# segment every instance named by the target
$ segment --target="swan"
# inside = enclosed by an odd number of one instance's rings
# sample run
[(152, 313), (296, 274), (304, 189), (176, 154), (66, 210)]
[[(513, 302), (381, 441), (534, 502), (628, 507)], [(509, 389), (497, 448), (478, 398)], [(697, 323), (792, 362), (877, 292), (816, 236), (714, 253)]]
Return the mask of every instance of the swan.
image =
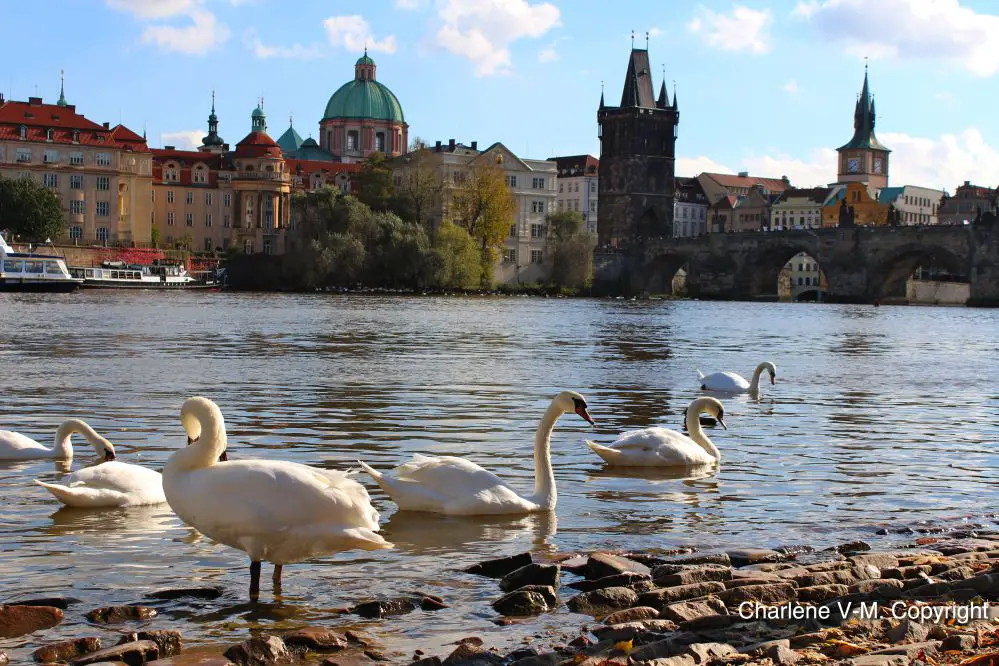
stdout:
[(66, 506), (91, 508), (100, 507), (123, 507), (158, 504), (166, 502), (160, 473), (142, 466), (112, 460), (94, 466), (81, 469), (71, 475), (62, 484), (48, 483), (35, 479), (36, 484), (45, 488)]
[(114, 446), (81, 419), (68, 419), (61, 424), (55, 433), (55, 444), (51, 450), (33, 439), (14, 431), (0, 431), (0, 460), (72, 459), (73, 455), (71, 438), (73, 434), (79, 434), (85, 437), (98, 455), (109, 461), (115, 458)]
[[(699, 417), (699, 423), (703, 426), (713, 427), (717, 425), (717, 419), (711, 416), (706, 416), (702, 414)], [(683, 412), (683, 418), (682, 427), (684, 432), (687, 433), (688, 431), (686, 423), (687, 408), (685, 408)]]
[(701, 371), (697, 370), (702, 390), (736, 393), (748, 392), (755, 393), (759, 391), (759, 379), (764, 370), (768, 371), (772, 385), (776, 383), (776, 366), (770, 362), (763, 362), (756, 367), (751, 383), (735, 372), (718, 372), (705, 376)]
[(273, 579), (275, 590), (280, 588), (282, 565), (357, 547), (368, 551), (394, 547), (378, 534), (378, 513), (372, 506), (366, 489), (342, 472), (323, 470), (292, 462), (261, 460), (218, 461), (228, 444), (223, 417), (216, 403), (202, 397), (186, 399), (181, 409), (181, 420), (191, 443), (173, 454), (168, 460), (163, 473), (163, 486), (168, 504), (182, 520), (211, 539), (245, 552), (250, 558), (250, 599), (258, 598), (261, 561), (275, 564)]
[(592, 425), (593, 420), (588, 413), (585, 399), (577, 392), (563, 391), (555, 396), (540, 422), (535, 437), (534, 455), (535, 465), (535, 491), (531, 495), (521, 496), (497, 476), (476, 464), (458, 457), (432, 457), (416, 454), (411, 462), (395, 468), (393, 477), (382, 474), (359, 460), (361, 466), (398, 505), (401, 510), (423, 511), (451, 515), (488, 515), (521, 514), (553, 510), (556, 504), (556, 492), (550, 454), (550, 440), (555, 424), (563, 413), (574, 412)]
[(712, 397), (700, 397), (691, 402), (686, 411), (686, 426), (690, 436), (663, 427), (653, 427), (624, 433), (614, 442), (607, 447), (588, 440), (587, 445), (609, 465), (631, 467), (662, 467), (703, 465), (717, 463), (720, 459), (720, 452), (703, 431), (699, 418), (701, 412), (706, 411), (716, 418), (718, 424), (727, 429), (724, 419), (724, 407), (720, 401)]

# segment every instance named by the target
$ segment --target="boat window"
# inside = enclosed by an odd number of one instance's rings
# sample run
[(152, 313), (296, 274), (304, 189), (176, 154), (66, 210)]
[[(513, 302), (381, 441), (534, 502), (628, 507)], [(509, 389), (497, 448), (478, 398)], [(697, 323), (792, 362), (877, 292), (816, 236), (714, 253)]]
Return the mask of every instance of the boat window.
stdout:
[(86, 274), (85, 276), (89, 278), (93, 278), (94, 276), (94, 270), (92, 269), (88, 269), (86, 270)]
[(62, 271), (59, 266), (57, 262), (45, 262), (45, 271), (47, 274), (62, 275)]
[(141, 274), (138, 272), (132, 272), (131, 277), (131, 278), (137, 280), (141, 279)]
[(6, 272), (15, 272), (20, 273), (22, 270), (22, 262), (19, 260), (8, 260), (10, 259), (4, 261), (4, 266), (3, 270)]
[(40, 274), (43, 272), (44, 262), (40, 260), (25, 260), (25, 272), (28, 273)]

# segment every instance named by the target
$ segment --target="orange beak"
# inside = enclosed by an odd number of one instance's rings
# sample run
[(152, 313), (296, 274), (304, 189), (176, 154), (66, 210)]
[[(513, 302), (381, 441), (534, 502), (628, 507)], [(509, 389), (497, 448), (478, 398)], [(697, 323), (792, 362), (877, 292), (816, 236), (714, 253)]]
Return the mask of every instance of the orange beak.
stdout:
[(595, 425), (594, 421), (588, 413), (584, 406), (580, 406), (576, 408), (575, 413), (585, 420), (591, 425)]

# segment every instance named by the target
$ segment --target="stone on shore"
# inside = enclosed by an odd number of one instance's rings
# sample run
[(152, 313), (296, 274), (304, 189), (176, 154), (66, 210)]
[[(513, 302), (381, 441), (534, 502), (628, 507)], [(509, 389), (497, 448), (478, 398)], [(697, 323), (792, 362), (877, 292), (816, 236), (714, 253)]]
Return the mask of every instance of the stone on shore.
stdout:
[(687, 650), (697, 664), (703, 664), (715, 659), (723, 658), (737, 653), (737, 650), (730, 645), (725, 643), (720, 643), (712, 642), (710, 643), (694, 643), (687, 646)]
[(95, 609), (90, 611), (86, 614), (86, 618), (91, 622), (98, 624), (115, 624), (133, 620), (138, 621), (146, 621), (156, 616), (158, 612), (154, 609), (146, 606), (138, 605), (118, 605), (120, 606), (104, 607)]
[(0, 607), (0, 638), (14, 638), (56, 626), (64, 620), (64, 612), (59, 608), (47, 606), (6, 605)]
[(634, 584), (651, 580), (649, 575), (630, 572), (626, 572), (593, 580), (589, 579), (569, 583), (567, 586), (574, 589), (585, 592), (606, 587), (629, 586)]
[(35, 598), (11, 602), (9, 605), (34, 606), (48, 606), (58, 608), (65, 611), (71, 604), (79, 603), (79, 599), (71, 597), (49, 597), (47, 598)]
[(964, 652), (974, 650), (977, 646), (977, 637), (967, 634), (952, 634), (943, 640), (940, 647), (944, 651), (954, 650)]
[(130, 632), (122, 636), (117, 644), (120, 645), (134, 641), (152, 641), (158, 645), (160, 658), (170, 657), (178, 655), (183, 651), (183, 643), (181, 633), (175, 630), (150, 630), (148, 631)]
[(664, 605), (676, 602), (705, 596), (709, 594), (715, 594), (723, 592), (727, 589), (723, 583), (715, 581), (699, 583), (668, 588), (661, 588), (642, 593), (637, 600), (642, 605), (658, 608)]
[(846, 585), (838, 584), (822, 585), (798, 588), (797, 593), (800, 600), (804, 602), (817, 603), (822, 603), (848, 594), (849, 589)]
[(366, 618), (379, 618), (406, 614), (420, 608), (424, 610), (436, 610), (449, 607), (438, 597), (427, 595), (408, 595), (389, 599), (364, 602), (351, 608), (350, 612)]
[(628, 609), (615, 612), (603, 618), (603, 623), (608, 625), (639, 621), (649, 619), (657, 619), (659, 616), (659, 611), (654, 608), (646, 606), (638, 606)]
[(724, 581), (732, 579), (732, 572), (730, 568), (716, 565), (703, 565), (687, 568), (674, 572), (670, 571), (672, 565), (665, 565), (653, 569), (653, 579), (660, 587), (668, 587), (715, 581)]
[(595, 615), (601, 615), (634, 606), (638, 600), (638, 593), (628, 587), (609, 587), (582, 593), (572, 598), (567, 602), (567, 606), (574, 612)]
[(123, 662), (129, 666), (137, 666), (159, 658), (159, 648), (155, 642), (151, 641), (140, 640), (129, 642), (93, 652), (86, 655), (74, 658), (69, 662), (74, 666), (84, 666), (112, 661)]
[(586, 570), (586, 579), (597, 579), (625, 573), (632, 573), (650, 575), (650, 568), (644, 564), (628, 558), (607, 553), (598, 552), (591, 555), (588, 560)]
[(778, 666), (790, 666), (796, 663), (801, 658), (795, 651), (782, 645), (772, 645), (764, 650), (763, 655), (772, 661)]
[(536, 592), (535, 593), (541, 594), (549, 608), (553, 610), (557, 608), (559, 604), (558, 594), (555, 587), (547, 585), (527, 585), (514, 591)]
[(500, 580), (500, 589), (506, 593), (528, 585), (540, 585), (551, 586), (557, 589), (560, 583), (560, 564), (544, 564), (532, 563), (510, 572)]
[(33, 659), (37, 662), (43, 663), (62, 662), (97, 651), (101, 649), (101, 641), (99, 637), (85, 637), (72, 640), (68, 640), (50, 644), (37, 649), (33, 653)]
[(9, 663), (9, 659), (5, 652), (4, 653), (1, 649), (0, 652), (0, 666), (7, 666)]
[(921, 653), (930, 656), (937, 654), (939, 650), (940, 642), (936, 641), (921, 642), (899, 645), (873, 651), (868, 654), (873, 655), (903, 655), (911, 659), (916, 657)]
[(290, 661), (291, 656), (282, 639), (275, 635), (255, 637), (226, 649), (224, 653), (225, 657), (239, 666), (267, 666), (285, 661)]
[(753, 577), (736, 577), (733, 571), (733, 578), (728, 580), (722, 581), (727, 589), (729, 588), (738, 587), (749, 585), (762, 585), (783, 582), (790, 582), (797, 587), (797, 582), (792, 579), (783, 579), (777, 576), (766, 574), (759, 574)]
[(693, 656), (686, 654), (683, 654), (670, 657), (663, 657), (640, 662), (645, 666), (694, 666), (695, 662)]
[(499, 664), (503, 662), (503, 658), (497, 654), (487, 651), (479, 644), (472, 642), (462, 642), (458, 646), (442, 663), (446, 666), (457, 665), (478, 666), (484, 666), (488, 664)]
[(331, 652), (341, 650), (347, 646), (347, 641), (346, 637), (329, 629), (309, 626), (287, 633), (281, 638), (289, 649), (301, 649), (319, 652)]
[(872, 579), (858, 582), (848, 587), (849, 593), (867, 593), (884, 600), (901, 598), (903, 586), (903, 582), (896, 579)]
[(746, 548), (748, 549), (736, 549), (727, 551), (727, 554), (733, 566), (742, 566), (754, 564), (771, 563), (781, 562), (787, 559), (789, 555), (772, 550)]
[(908, 619), (905, 619), (886, 631), (886, 637), (893, 643), (918, 643), (926, 641), (929, 631), (927, 627), (920, 623)]
[(543, 595), (538, 592), (520, 589), (509, 593), (492, 603), (493, 609), (498, 613), (505, 616), (521, 616), (536, 615), (551, 610)]
[(865, 552), (865, 553), (851, 556), (847, 559), (855, 566), (863, 566), (868, 565), (876, 567), (879, 569), (891, 568), (895, 568), (899, 567), (899, 560), (896, 554), (882, 552)]
[(224, 591), (222, 587), (208, 586), (203, 587), (176, 588), (157, 590), (146, 594), (147, 598), (162, 600), (171, 600), (183, 598), (192, 598), (208, 600), (215, 599), (222, 595)]
[(532, 563), (532, 557), (530, 553), (521, 553), (516, 555), (484, 561), (467, 568), (463, 571), (473, 574), (493, 578), (501, 578), (516, 570)]
[(716, 594), (719, 598), (729, 605), (736, 606), (744, 602), (758, 602), (764, 604), (780, 604), (796, 599), (796, 588), (788, 583), (776, 583), (765, 585), (750, 585), (727, 589)]
[(732, 563), (727, 553), (711, 553), (703, 554), (695, 553), (693, 554), (680, 556), (666, 559), (664, 564), (681, 564), (685, 565), (706, 564), (715, 564), (730, 567)]
[(660, 608), (660, 616), (664, 619), (679, 623), (689, 622), (704, 617), (729, 614), (722, 600), (715, 597), (705, 597), (698, 599), (684, 601), (667, 605)]

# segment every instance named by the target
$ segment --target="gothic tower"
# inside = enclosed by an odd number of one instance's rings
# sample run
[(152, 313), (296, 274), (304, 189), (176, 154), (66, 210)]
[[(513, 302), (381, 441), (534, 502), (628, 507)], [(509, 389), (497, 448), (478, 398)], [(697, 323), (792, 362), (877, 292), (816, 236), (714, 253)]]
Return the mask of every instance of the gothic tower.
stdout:
[(675, 90), (673, 101), (670, 105), (663, 80), (657, 101), (654, 92), (648, 50), (632, 48), (619, 107), (606, 106), (602, 92), (598, 112), (598, 135), (601, 143), (600, 152), (599, 202), (600, 210), (599, 243), (619, 246), (635, 239), (671, 235), (673, 219), (675, 146), (679, 116)]
[(875, 105), (869, 89), (867, 66), (865, 66), (865, 75), (862, 90), (855, 107), (854, 122), (854, 134), (850, 142), (837, 149), (839, 154), (838, 182), (864, 182), (877, 189), (887, 188), (889, 169), (888, 155), (891, 151), (878, 141), (875, 135)]

